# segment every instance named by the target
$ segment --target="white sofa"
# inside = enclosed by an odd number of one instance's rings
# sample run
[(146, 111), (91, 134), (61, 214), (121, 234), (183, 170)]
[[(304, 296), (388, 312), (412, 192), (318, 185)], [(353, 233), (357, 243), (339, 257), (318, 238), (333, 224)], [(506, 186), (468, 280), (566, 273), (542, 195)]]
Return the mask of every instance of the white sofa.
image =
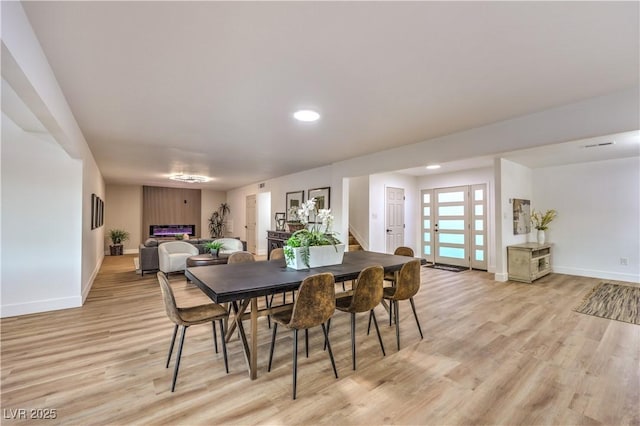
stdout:
[(186, 262), (187, 258), (200, 254), (198, 248), (191, 244), (184, 241), (169, 241), (158, 246), (158, 250), (159, 270), (167, 274), (171, 272), (184, 271), (186, 268)]

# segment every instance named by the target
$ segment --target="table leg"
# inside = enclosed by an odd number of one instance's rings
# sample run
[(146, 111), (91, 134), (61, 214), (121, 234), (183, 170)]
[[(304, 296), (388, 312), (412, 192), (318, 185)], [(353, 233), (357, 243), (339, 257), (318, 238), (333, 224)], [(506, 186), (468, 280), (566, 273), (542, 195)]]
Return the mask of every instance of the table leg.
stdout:
[[(245, 300), (239, 309), (237, 302), (233, 300), (233, 306), (235, 315), (235, 319), (234, 323), (237, 327), (240, 334), (242, 344), (251, 379), (255, 379), (254, 375), (255, 373), (252, 367), (252, 356), (247, 340), (244, 328), (242, 324), (242, 317), (249, 303), (249, 300)], [(229, 333), (226, 334), (229, 336)], [(255, 355), (255, 349), (254, 352)]]
[(258, 313), (257, 298), (251, 298), (251, 315), (250, 319), (251, 325), (251, 337), (250, 360), (250, 378), (254, 381), (257, 377), (257, 357), (258, 335), (258, 325), (257, 321), (258, 317)]

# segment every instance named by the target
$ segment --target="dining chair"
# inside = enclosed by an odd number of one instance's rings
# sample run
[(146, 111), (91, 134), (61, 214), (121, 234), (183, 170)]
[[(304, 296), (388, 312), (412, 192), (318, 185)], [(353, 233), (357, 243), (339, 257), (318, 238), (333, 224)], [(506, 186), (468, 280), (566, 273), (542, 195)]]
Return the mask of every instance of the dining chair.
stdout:
[(403, 265), (398, 274), (395, 287), (385, 287), (383, 290), (383, 298), (390, 302), (389, 313), (393, 312), (396, 328), (397, 349), (400, 350), (399, 308), (399, 301), (405, 300), (409, 299), (420, 335), (422, 340), (423, 335), (416, 311), (413, 297), (418, 291), (420, 287), (420, 259), (415, 259)]
[[(271, 261), (285, 260), (284, 248), (280, 247), (277, 248), (273, 248), (269, 254), (268, 260)], [(271, 294), (270, 298), (267, 301), (267, 296), (265, 296), (265, 300), (267, 304), (267, 308), (270, 308), (273, 304), (275, 294)], [(282, 293), (282, 304), (286, 304), (286, 291)], [(268, 322), (268, 327), (271, 328), (271, 323), (270, 316), (267, 316)], [(292, 295), (295, 299), (295, 293), (292, 290)]]
[[(401, 246), (396, 248), (393, 254), (401, 256), (414, 257), (414, 250), (409, 247)], [(394, 286), (395, 282), (395, 275), (397, 275), (393, 272), (388, 272), (390, 273), (385, 273), (384, 278), (385, 281), (390, 281)]]
[(227, 262), (229, 264), (239, 263), (254, 262), (255, 258), (253, 254), (247, 251), (236, 251), (229, 255)]
[(201, 324), (211, 322), (213, 329), (213, 337), (216, 354), (218, 352), (215, 320), (219, 321), (223, 355), (226, 373), (229, 373), (225, 338), (225, 330), (224, 323), (228, 316), (227, 310), (223, 306), (213, 303), (182, 308), (177, 306), (174, 294), (167, 278), (163, 272), (158, 272), (157, 275), (161, 290), (166, 313), (169, 318), (175, 325), (166, 364), (167, 369), (169, 366), (179, 326), (182, 326), (182, 330), (174, 371), (171, 389), (174, 393), (187, 328), (193, 325)]
[[(352, 295), (336, 299), (336, 308), (341, 311), (351, 313), (351, 333), (352, 367), (356, 371), (355, 321), (356, 317), (356, 313), (369, 312), (374, 322), (383, 356), (386, 356), (385, 351), (375, 315), (374, 308), (381, 303), (383, 295), (383, 282), (384, 270), (382, 266), (377, 265), (368, 267), (362, 270), (355, 282), (355, 289)], [(327, 327), (329, 332), (331, 319)]]
[(278, 323), (293, 331), (293, 389), (292, 394), (294, 401), (296, 398), (297, 374), (298, 331), (304, 329), (306, 332), (309, 328), (321, 325), (335, 377), (339, 378), (337, 372), (325, 323), (334, 315), (336, 305), (334, 281), (334, 276), (330, 273), (321, 273), (306, 277), (300, 285), (295, 303), (286, 310), (272, 315), (274, 321), (268, 367), (269, 372), (271, 369)]

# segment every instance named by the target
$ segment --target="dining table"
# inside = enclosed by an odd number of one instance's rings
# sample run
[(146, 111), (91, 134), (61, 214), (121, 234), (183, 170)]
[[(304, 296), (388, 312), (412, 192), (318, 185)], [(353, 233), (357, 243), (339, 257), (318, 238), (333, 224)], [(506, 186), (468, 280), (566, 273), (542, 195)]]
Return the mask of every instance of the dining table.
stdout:
[[(230, 303), (234, 312), (233, 322), (227, 329), (226, 338), (230, 337), (237, 327), (247, 364), (250, 378), (255, 381), (257, 374), (258, 317), (266, 316), (287, 308), (286, 306), (258, 308), (258, 298), (297, 289), (305, 278), (313, 274), (331, 272), (336, 282), (343, 282), (356, 279), (362, 270), (373, 265), (381, 265), (385, 272), (397, 272), (407, 263), (418, 258), (360, 250), (345, 253), (341, 264), (298, 270), (286, 267), (285, 259), (219, 265), (188, 267), (185, 271), (185, 276), (200, 289), (214, 302), (219, 304)], [(250, 340), (248, 340), (242, 321), (249, 318), (250, 328)], [(426, 263), (425, 259), (420, 259), (422, 264)], [(249, 313), (245, 312), (250, 308)]]

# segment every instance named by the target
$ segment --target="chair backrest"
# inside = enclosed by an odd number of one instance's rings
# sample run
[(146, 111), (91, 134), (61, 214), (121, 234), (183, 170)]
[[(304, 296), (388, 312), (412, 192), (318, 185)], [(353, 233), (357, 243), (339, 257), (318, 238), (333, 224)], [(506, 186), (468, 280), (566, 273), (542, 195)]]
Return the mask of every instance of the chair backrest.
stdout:
[(405, 300), (414, 296), (418, 291), (420, 287), (420, 259), (415, 259), (403, 265), (398, 275), (396, 282), (396, 290), (393, 297), (397, 300)]
[(254, 262), (255, 258), (253, 254), (249, 252), (243, 251), (238, 251), (240, 252), (235, 252), (231, 254), (228, 258), (228, 264), (239, 263)]
[(287, 327), (297, 329), (307, 329), (324, 323), (334, 314), (336, 305), (335, 300), (335, 279), (332, 273), (321, 273), (319, 274), (311, 275), (304, 279), (299, 288), (296, 296), (291, 318)]
[(158, 250), (159, 254), (188, 253), (194, 255), (198, 255), (199, 251), (197, 247), (190, 243), (182, 241), (170, 241), (161, 244), (158, 246)]
[(414, 257), (414, 250), (409, 247), (400, 246), (395, 249), (394, 254), (395, 255), (405, 256), (410, 257)]
[(362, 270), (357, 278), (356, 285), (353, 296), (351, 299), (351, 304), (348, 310), (350, 312), (366, 312), (376, 307), (382, 301), (383, 293), (384, 271), (382, 266), (377, 265), (368, 267)]
[(272, 249), (269, 255), (269, 260), (273, 260), (284, 259), (284, 249), (282, 248), (276, 248)]
[(161, 272), (158, 272), (157, 275), (161, 290), (166, 313), (170, 320), (179, 325), (183, 325), (183, 321), (179, 313), (174, 295), (167, 278), (165, 274)]
[(223, 243), (223, 247), (219, 251), (220, 254), (230, 254), (239, 251), (243, 251), (243, 245), (241, 240), (234, 238), (221, 238), (214, 241)]

